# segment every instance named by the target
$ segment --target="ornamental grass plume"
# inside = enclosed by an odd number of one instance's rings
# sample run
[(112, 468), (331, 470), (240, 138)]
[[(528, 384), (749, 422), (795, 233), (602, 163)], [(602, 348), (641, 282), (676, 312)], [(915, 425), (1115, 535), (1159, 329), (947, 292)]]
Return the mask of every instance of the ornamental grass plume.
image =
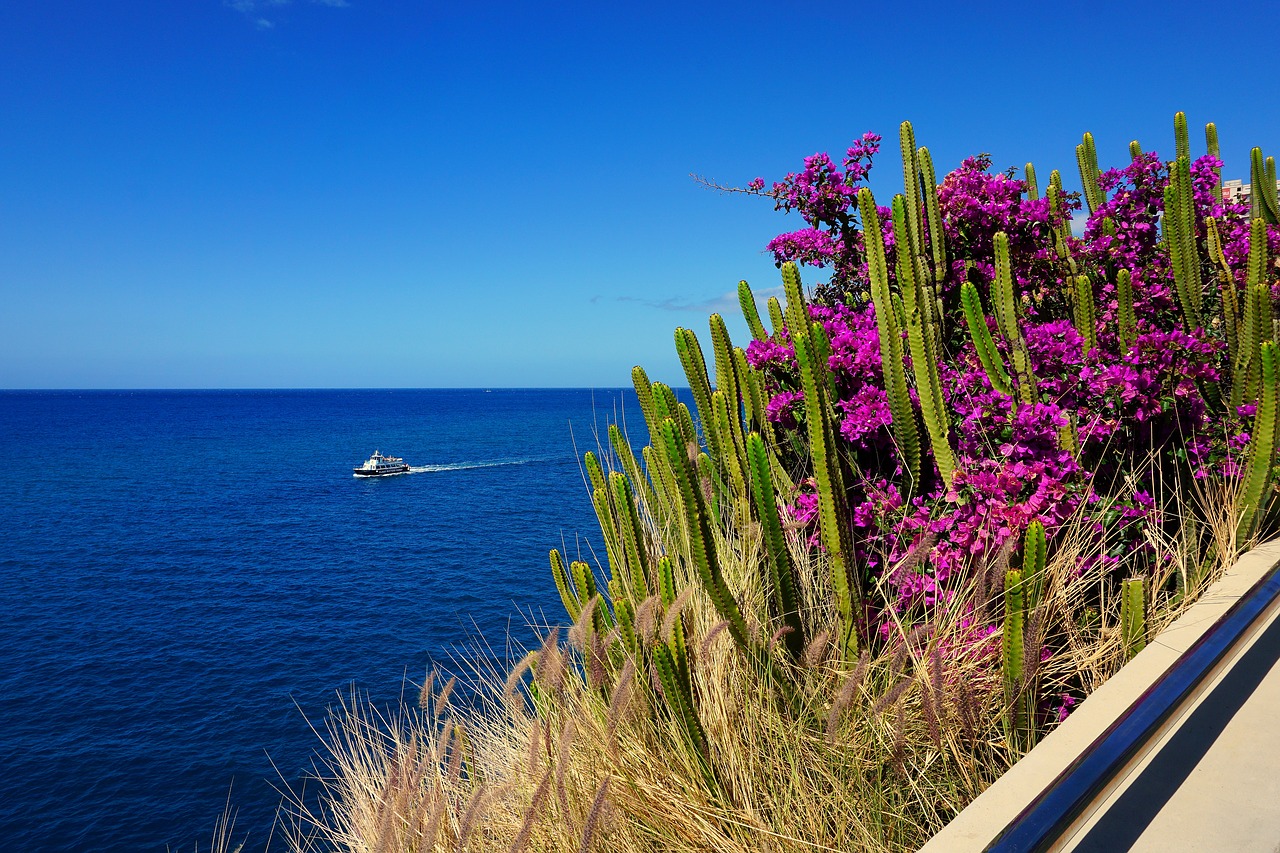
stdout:
[[(652, 668), (629, 657), (599, 686), (589, 681), (582, 648), (564, 646), (567, 665), (555, 691), (542, 692), (528, 666), (513, 691), (505, 690), (502, 672), (473, 673), (475, 699), (404, 708), (389, 717), (350, 697), (334, 710), (324, 735), (328, 753), (318, 770), (319, 795), (293, 797), (293, 830), (284, 834), (289, 850), (394, 851), (761, 851), (914, 850), (1020, 757), (1003, 732), (1005, 696), (998, 669), (1000, 636), (977, 623), (969, 603), (942, 600), (916, 625), (893, 619), (883, 641), (849, 666), (831, 659), (798, 664), (794, 676), (808, 701), (809, 714), (798, 717), (780, 700), (766, 671), (740, 653), (706, 595), (699, 594), (687, 606), (692, 678), (715, 775), (713, 785), (650, 675)], [(1035, 622), (1062, 647), (1034, 672), (1041, 698), (1037, 714), (1050, 725), (1068, 712), (1075, 699), (1104, 680), (1124, 663), (1118, 600), (1096, 598), (1096, 580), (1076, 570), (1097, 543), (1082, 512), (1067, 523), (1062, 547), (1049, 562)], [(1208, 584), (1232, 556), (1211, 543), (1229, 542), (1231, 495), (1191, 495), (1222, 512), (1222, 521), (1194, 553), (1186, 541), (1168, 542), (1171, 573), (1181, 565), (1207, 567), (1197, 584)], [(1158, 631), (1194, 599), (1167, 595), (1152, 605)], [(826, 569), (821, 551), (809, 550), (808, 574), (821, 575)], [(737, 577), (749, 575), (744, 564), (725, 568)]]
[[(805, 218), (806, 228), (769, 244), (782, 270), (786, 303), (770, 300), (767, 329), (745, 282), (739, 290), (753, 341), (735, 348), (719, 315), (710, 320), (711, 363), (691, 329), (675, 332), (695, 408), (637, 368), (632, 373), (650, 442), (637, 453), (619, 429), (583, 461), (608, 560), (597, 566), (551, 551), (551, 571), (571, 623), (566, 645), (554, 630), (512, 671), (475, 677), (467, 703), (438, 696), (389, 719), (347, 703), (331, 719), (319, 806), (296, 800), (293, 849), (613, 851), (905, 850), (919, 847), (1173, 618), (1277, 520), (1273, 470), (1280, 427), (1280, 351), (1274, 341), (1280, 229), (1271, 201), (1249, 207), (1223, 201), (1214, 130), (1208, 154), (1193, 161), (1180, 115), (1173, 162), (1135, 147), (1125, 169), (1101, 171), (1091, 136), (1076, 151), (1091, 213), (1080, 238), (1069, 227), (1080, 202), (1052, 172), (1042, 197), (1029, 164), (1024, 179), (990, 171), (990, 157), (971, 157), (939, 181), (907, 122), (900, 129), (905, 192), (881, 207), (863, 184), (881, 138), (865, 134), (840, 163), (820, 154), (768, 190), (759, 178), (745, 189)], [(800, 283), (799, 264), (831, 269), (831, 279), (809, 295)]]

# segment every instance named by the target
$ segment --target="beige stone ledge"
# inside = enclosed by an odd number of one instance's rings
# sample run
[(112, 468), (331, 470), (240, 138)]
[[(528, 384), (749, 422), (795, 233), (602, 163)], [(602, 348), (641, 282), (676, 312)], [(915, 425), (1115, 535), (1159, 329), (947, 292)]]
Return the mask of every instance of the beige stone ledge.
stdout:
[[(1280, 560), (1280, 540), (1273, 540), (1246, 553), (1191, 608), (1148, 644), (1146, 648), (1078, 706), (1073, 713), (922, 848), (922, 853), (952, 853), (982, 850), (1089, 747), (1209, 629)], [(1198, 690), (1195, 698), (1180, 708), (1143, 752), (1128, 767), (1055, 849), (1071, 850), (1128, 780), (1136, 776), (1159, 748), (1223, 676), (1230, 666), (1276, 615), (1273, 607)], [(1254, 733), (1248, 720), (1260, 712), (1278, 713), (1265, 697), (1280, 690), (1280, 666), (1275, 667), (1258, 693), (1261, 698), (1245, 705), (1234, 740)], [(1141, 848), (1155, 850), (1243, 850), (1241, 846), (1185, 846), (1161, 837), (1161, 831), (1143, 833)], [(1273, 784), (1280, 775), (1280, 724), (1268, 727), (1277, 733), (1262, 749), (1271, 751), (1258, 763), (1271, 769), (1267, 776)], [(1218, 769), (1200, 775), (1195, 784), (1213, 786), (1233, 772), (1219, 763)], [(1259, 850), (1280, 851), (1280, 838), (1260, 840)], [(1219, 740), (1228, 740), (1224, 754), (1230, 762), (1230, 725)], [(1280, 798), (1271, 810), (1280, 826)], [(1268, 830), (1246, 830), (1248, 838), (1256, 838)]]

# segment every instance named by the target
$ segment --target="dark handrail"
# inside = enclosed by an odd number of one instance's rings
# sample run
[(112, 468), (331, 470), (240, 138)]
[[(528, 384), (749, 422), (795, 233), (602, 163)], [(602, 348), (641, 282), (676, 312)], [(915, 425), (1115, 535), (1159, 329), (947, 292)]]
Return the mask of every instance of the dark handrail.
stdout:
[(993, 853), (1026, 853), (1042, 851), (1058, 840), (1119, 772), (1150, 739), (1280, 595), (1280, 563), (1277, 563), (1156, 681), (984, 849)]

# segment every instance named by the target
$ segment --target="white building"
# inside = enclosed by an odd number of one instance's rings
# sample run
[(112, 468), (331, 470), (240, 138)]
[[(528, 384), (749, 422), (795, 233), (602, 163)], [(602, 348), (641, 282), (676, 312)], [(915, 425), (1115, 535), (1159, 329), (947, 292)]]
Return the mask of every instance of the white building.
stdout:
[[(1244, 184), (1241, 179), (1225, 180), (1222, 186), (1224, 201), (1228, 202), (1251, 203), (1251, 184)], [(1280, 178), (1277, 181), (1277, 190), (1280, 191)]]

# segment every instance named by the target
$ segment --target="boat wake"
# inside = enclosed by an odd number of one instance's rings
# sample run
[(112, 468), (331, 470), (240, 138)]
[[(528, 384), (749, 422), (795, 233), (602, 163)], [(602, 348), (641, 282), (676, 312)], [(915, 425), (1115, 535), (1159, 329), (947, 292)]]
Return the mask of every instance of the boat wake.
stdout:
[(519, 465), (548, 461), (551, 457), (537, 457), (533, 458), (504, 459), (479, 462), (461, 462), (419, 466), (410, 466), (408, 473), (429, 473), (486, 468)]

